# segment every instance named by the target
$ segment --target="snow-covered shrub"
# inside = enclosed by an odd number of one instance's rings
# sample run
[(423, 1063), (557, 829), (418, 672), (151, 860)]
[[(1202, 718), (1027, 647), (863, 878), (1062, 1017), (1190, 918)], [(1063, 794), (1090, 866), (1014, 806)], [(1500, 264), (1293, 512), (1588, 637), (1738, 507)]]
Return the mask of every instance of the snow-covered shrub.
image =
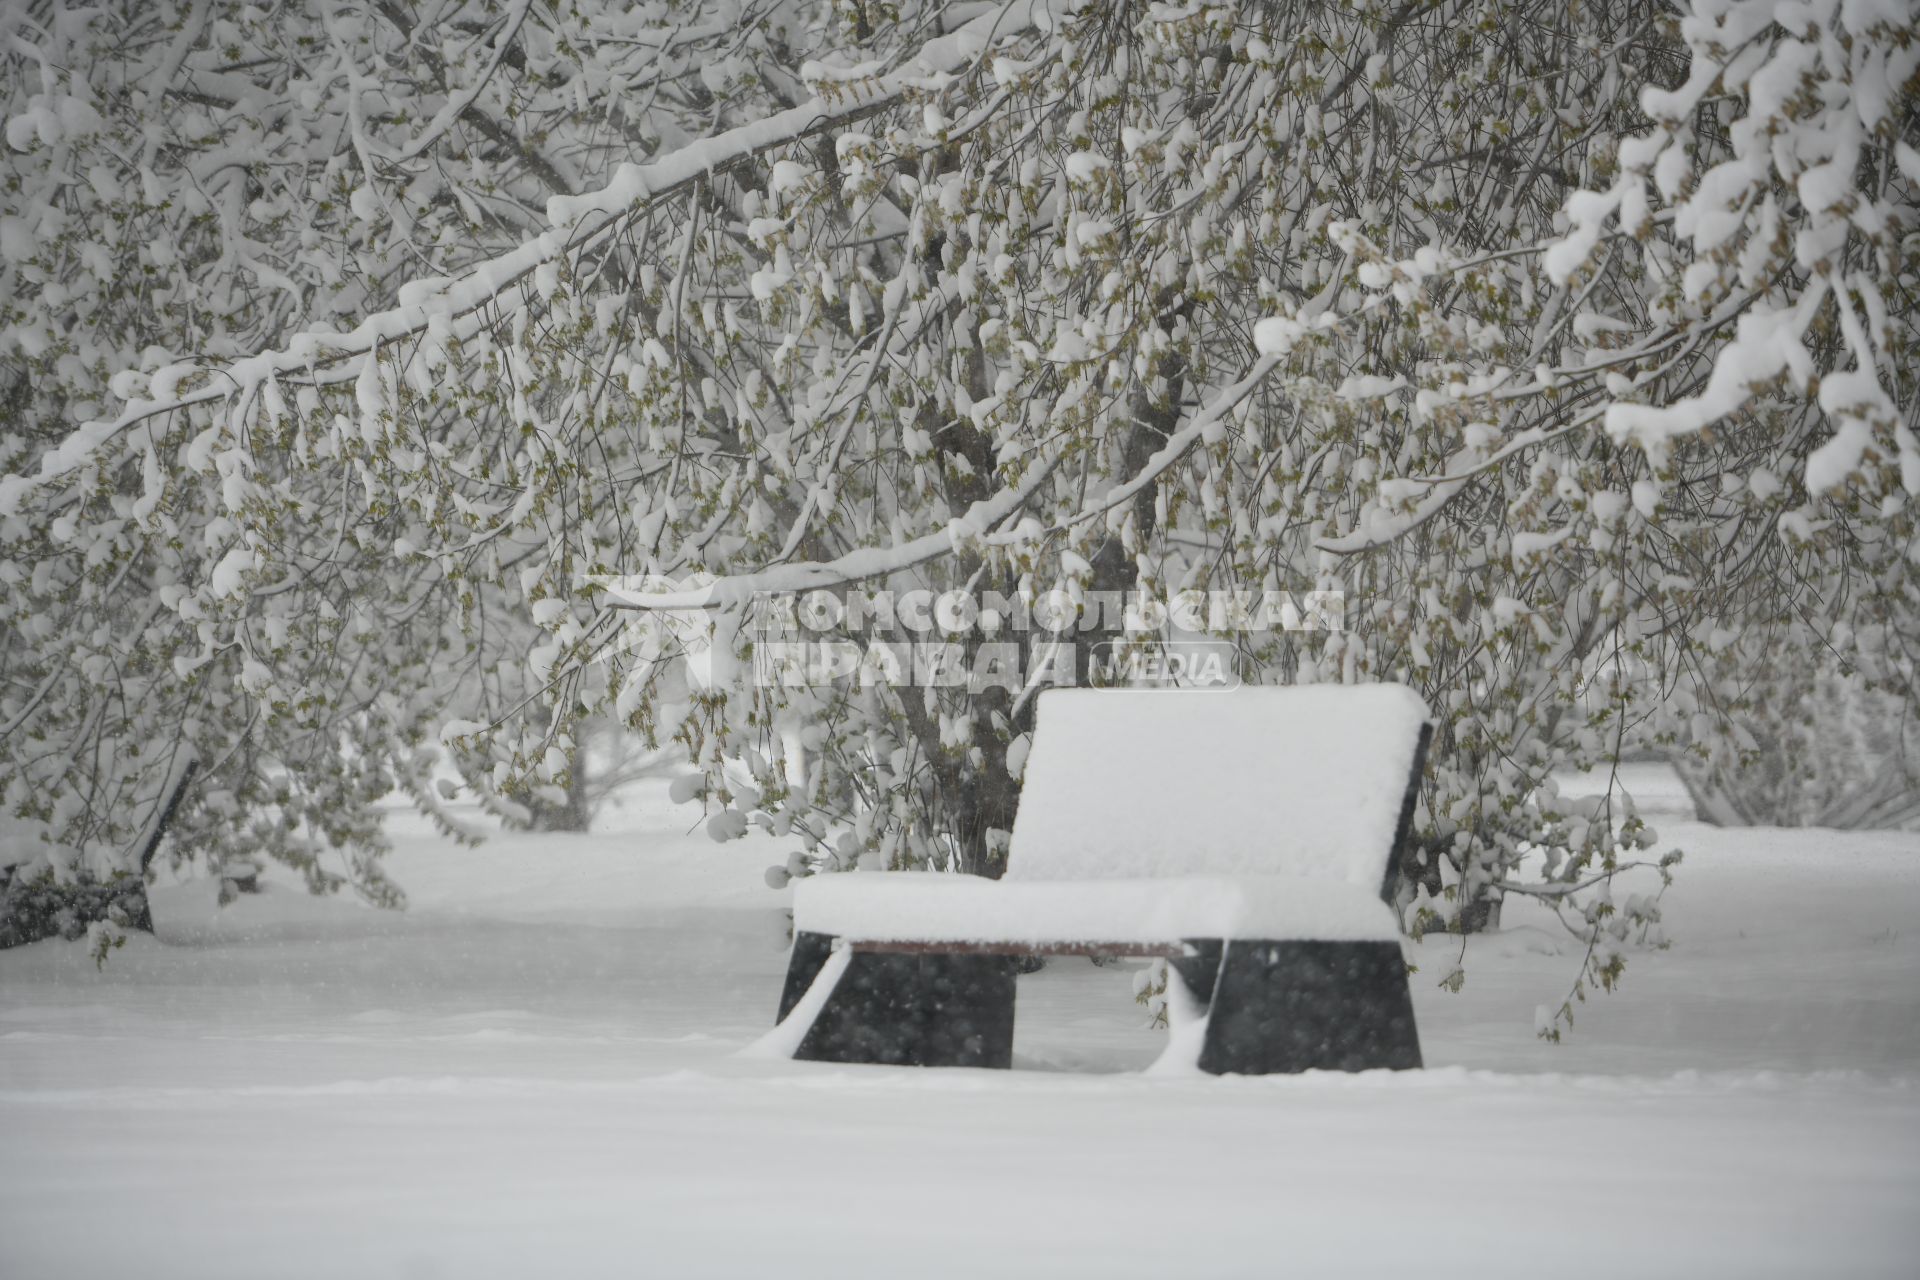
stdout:
[(1724, 720), (1703, 719), (1699, 738), (1686, 738), (1673, 758), (1702, 818), (1725, 826), (1912, 827), (1920, 823), (1920, 724), (1910, 703), (1876, 686), (1858, 672), (1840, 670), (1830, 654), (1775, 648), (1753, 654), (1727, 682), (1732, 703)]

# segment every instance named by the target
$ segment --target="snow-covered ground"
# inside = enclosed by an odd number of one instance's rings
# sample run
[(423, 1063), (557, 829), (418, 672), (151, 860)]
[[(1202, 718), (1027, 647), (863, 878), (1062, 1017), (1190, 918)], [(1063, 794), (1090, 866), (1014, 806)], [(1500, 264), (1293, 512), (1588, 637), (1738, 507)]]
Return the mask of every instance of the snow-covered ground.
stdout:
[(1141, 1077), (1162, 1043), (1131, 1000), (1132, 970), (1068, 960), (1021, 980), (1017, 1068), (1011, 1073), (836, 1067), (738, 1057), (770, 1023), (784, 960), (783, 895), (765, 889), (760, 870), (785, 852), (764, 839), (716, 847), (661, 798), (644, 794), (593, 837), (509, 836), (463, 851), (401, 817), (392, 869), (414, 900), (405, 916), (274, 890), (217, 915), (202, 883), (155, 890), (160, 942), (140, 936), (97, 973), (78, 946), (49, 943), (0, 955), (0, 1277), (935, 1276), (1914, 1276), (1920, 1239), (1920, 836), (1709, 829), (1686, 820), (1684, 792), (1646, 767), (1631, 781), (1664, 837), (1689, 855), (1665, 904), (1672, 949), (1634, 954), (1621, 991), (1580, 1004), (1574, 1034), (1558, 1047), (1533, 1037), (1534, 1008), (1563, 998), (1578, 958), (1536, 913), (1510, 907), (1504, 932), (1475, 942), (1460, 995), (1436, 989), (1452, 958), (1444, 938), (1413, 948), (1425, 1073), (1249, 1079)]

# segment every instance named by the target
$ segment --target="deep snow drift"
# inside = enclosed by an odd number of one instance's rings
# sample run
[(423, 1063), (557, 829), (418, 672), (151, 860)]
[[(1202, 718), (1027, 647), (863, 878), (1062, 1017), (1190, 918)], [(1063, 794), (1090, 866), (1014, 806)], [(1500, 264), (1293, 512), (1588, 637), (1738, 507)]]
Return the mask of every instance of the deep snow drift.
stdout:
[[(1163, 1043), (1131, 1000), (1133, 968), (1064, 960), (1022, 980), (1013, 1073), (822, 1066), (737, 1057), (771, 1022), (784, 960), (784, 901), (759, 875), (785, 851), (762, 839), (717, 846), (650, 792), (592, 837), (502, 836), (477, 852), (449, 846), (403, 816), (393, 870), (414, 901), (404, 917), (276, 888), (217, 915), (202, 883), (155, 890), (161, 942), (139, 937), (97, 973), (76, 944), (0, 953), (0, 1277), (969, 1275), (1209, 1276), (1340, 1275), (1912, 1276), (1920, 1242), (1920, 836), (1715, 830), (1656, 814), (1663, 842), (1689, 854), (1665, 903), (1671, 950), (1633, 954), (1622, 991), (1584, 1003), (1567, 1044), (1537, 1042), (1532, 1011), (1563, 998), (1578, 957), (1548, 919), (1511, 906), (1505, 932), (1473, 943), (1463, 993), (1436, 989), (1454, 954), (1445, 938), (1412, 949), (1426, 1073), (1239, 1079), (1141, 1077)], [(1643, 808), (1662, 797), (1658, 778), (1640, 778)]]

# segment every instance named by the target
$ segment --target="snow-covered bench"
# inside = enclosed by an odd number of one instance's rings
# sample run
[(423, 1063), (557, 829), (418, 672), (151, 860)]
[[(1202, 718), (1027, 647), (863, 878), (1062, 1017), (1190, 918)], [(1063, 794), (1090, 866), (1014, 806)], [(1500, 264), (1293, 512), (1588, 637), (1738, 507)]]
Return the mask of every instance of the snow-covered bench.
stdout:
[(798, 1058), (844, 1062), (1007, 1067), (1011, 1061), (1016, 955), (1077, 954), (1167, 957), (1185, 989), (1174, 1003), (1205, 1019), (1197, 1062), (1208, 1071), (1249, 1073), (1421, 1065), (1395, 915), (1386, 902), (1409, 820), (1428, 736), (1427, 709), (1415, 693), (1397, 684), (1218, 690), (1053, 690), (1042, 695), (1004, 880), (919, 872), (828, 875), (795, 883), (795, 942), (772, 1044)]

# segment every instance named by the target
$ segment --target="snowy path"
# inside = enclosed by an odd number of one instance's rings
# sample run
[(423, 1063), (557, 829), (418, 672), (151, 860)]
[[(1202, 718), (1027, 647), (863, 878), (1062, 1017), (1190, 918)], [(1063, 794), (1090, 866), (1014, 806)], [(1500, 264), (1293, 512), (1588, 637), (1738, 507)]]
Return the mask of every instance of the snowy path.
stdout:
[(393, 864), (416, 904), (404, 919), (272, 893), (197, 933), (205, 908), (195, 885), (156, 895), (168, 946), (140, 938), (97, 975), (76, 948), (46, 944), (0, 957), (0, 1277), (1007, 1275), (1170, 1276), (1375, 1275), (1912, 1276), (1920, 1235), (1920, 838), (1664, 828), (1690, 855), (1668, 904), (1673, 950), (1634, 955), (1621, 993), (1588, 1001), (1567, 1045), (1534, 1041), (1531, 1010), (1564, 992), (1574, 959), (1524, 919), (1471, 955), (1463, 994), (1433, 989), (1448, 960), (1438, 942), (1421, 949), (1415, 989), (1431, 1071), (1401, 1076), (1164, 1080), (1133, 1075), (1160, 1047), (1130, 1001), (1131, 971), (1066, 961), (1022, 980), (1018, 1071), (924, 1072), (759, 1062), (733, 1056), (769, 1023), (782, 963), (778, 898), (756, 885), (770, 845), (717, 846), (664, 833), (667, 815), (639, 812), (617, 837), (504, 839), (475, 854), (409, 836)]

